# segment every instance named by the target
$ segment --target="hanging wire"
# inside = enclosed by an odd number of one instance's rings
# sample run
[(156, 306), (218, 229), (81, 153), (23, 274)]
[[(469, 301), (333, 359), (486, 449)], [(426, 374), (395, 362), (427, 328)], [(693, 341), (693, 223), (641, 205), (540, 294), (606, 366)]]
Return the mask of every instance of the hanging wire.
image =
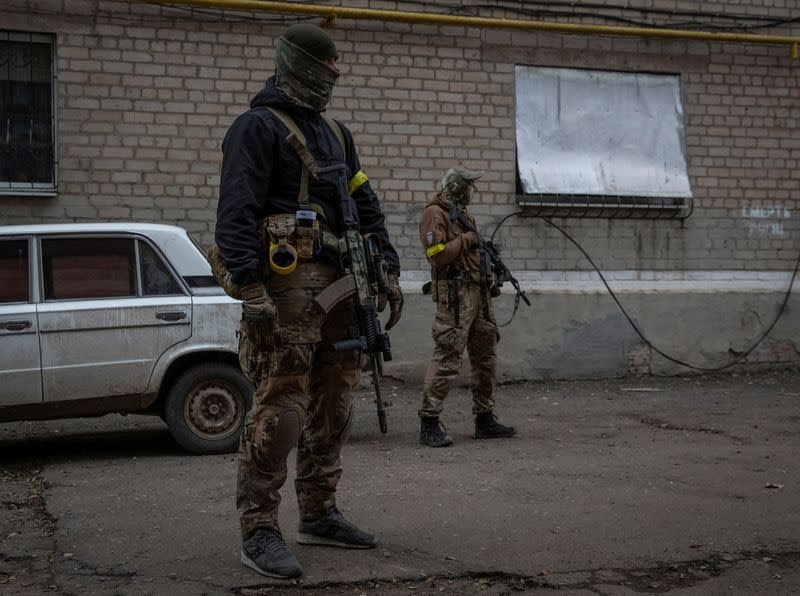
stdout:
[[(705, 372), (718, 372), (745, 360), (769, 334), (785, 311), (787, 305), (791, 295), (793, 286), (800, 266), (800, 253), (798, 255), (790, 281), (782, 302), (775, 317), (767, 328), (757, 340), (748, 348), (731, 361), (723, 365), (712, 367), (705, 367), (691, 364), (668, 354), (661, 350), (648, 339), (627, 312), (608, 283), (605, 277), (586, 250), (567, 232), (548, 217), (533, 216), (538, 217), (557, 230), (576, 246), (592, 266), (599, 276), (608, 292), (628, 322), (637, 334), (649, 348), (666, 359), (676, 364), (692, 369)], [(527, 215), (522, 210), (505, 216), (498, 222), (490, 238), (493, 241), (495, 235), (503, 223), (512, 217)]]

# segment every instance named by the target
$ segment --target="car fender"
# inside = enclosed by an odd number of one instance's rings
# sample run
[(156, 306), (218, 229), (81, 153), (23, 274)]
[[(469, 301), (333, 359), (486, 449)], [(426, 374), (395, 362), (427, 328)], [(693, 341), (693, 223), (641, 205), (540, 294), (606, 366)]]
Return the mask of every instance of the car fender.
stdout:
[(147, 392), (159, 393), (162, 388), (161, 386), (165, 377), (174, 363), (194, 354), (204, 354), (207, 361), (231, 360), (231, 358), (220, 358), (220, 356), (229, 356), (238, 363), (238, 351), (231, 349), (230, 345), (220, 342), (213, 342), (198, 344), (188, 340), (173, 346), (163, 353), (154, 366), (148, 386)]
[(213, 296), (215, 297), (193, 297), (192, 332), (189, 338), (170, 347), (157, 360), (150, 377), (148, 391), (159, 392), (164, 379), (173, 363), (193, 354), (208, 353), (208, 360), (220, 360), (213, 355), (221, 356), (238, 364), (238, 344), (237, 331), (241, 310), (240, 302), (226, 297)]

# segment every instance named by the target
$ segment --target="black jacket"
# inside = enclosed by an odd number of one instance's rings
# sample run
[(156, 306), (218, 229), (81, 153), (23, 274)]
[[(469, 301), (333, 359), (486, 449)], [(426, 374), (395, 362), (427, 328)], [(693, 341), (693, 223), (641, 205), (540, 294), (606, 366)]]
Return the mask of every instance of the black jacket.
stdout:
[[(348, 179), (360, 171), (360, 164), (350, 131), (340, 124), (346, 147), (345, 156), (337, 138), (320, 114), (291, 102), (276, 86), (273, 76), (251, 102), (251, 109), (237, 118), (228, 131), (222, 145), (223, 153), (215, 239), (235, 283), (245, 285), (259, 279), (258, 228), (265, 216), (282, 213), (294, 213), (298, 208), (298, 196), (301, 177), (301, 160), (284, 139), (290, 133), (266, 106), (278, 108), (290, 114), (304, 135), (310, 152), (322, 167), (344, 162), (348, 168)], [(384, 256), (390, 272), (399, 273), (399, 258), (389, 239), (379, 201), (368, 181), (352, 193), (362, 234), (376, 233), (382, 241)], [(338, 195), (332, 185), (320, 183), (309, 176), (309, 200), (320, 205), (334, 233), (340, 234), (342, 225)]]

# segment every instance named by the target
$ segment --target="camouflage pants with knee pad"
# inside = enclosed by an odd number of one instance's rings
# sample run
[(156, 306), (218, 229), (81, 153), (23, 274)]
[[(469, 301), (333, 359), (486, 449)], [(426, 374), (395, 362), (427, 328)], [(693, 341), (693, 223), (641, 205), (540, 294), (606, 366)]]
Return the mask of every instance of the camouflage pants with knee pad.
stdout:
[[(477, 282), (459, 286), (457, 304), (451, 304), (443, 298), (439, 300), (432, 331), (435, 344), (433, 356), (424, 379), (422, 405), (418, 413), (420, 417), (438, 417), (443, 409), (443, 403), (455, 378), (461, 369), (465, 348), (469, 356), (471, 372), (472, 413), (477, 414), (493, 411), (494, 405), (494, 396), (496, 380), (496, 347), (499, 337), (490, 302), (483, 295)], [(439, 295), (447, 297), (447, 292), (443, 291)], [(485, 314), (485, 305), (488, 309), (488, 320)]]
[(297, 449), (295, 486), (301, 518), (309, 521), (322, 516), (335, 502), (335, 490), (342, 472), (340, 453), (352, 421), (352, 390), (360, 379), (362, 361), (360, 353), (351, 351), (335, 352), (329, 349), (332, 342), (353, 337), (357, 331), (353, 304), (348, 302), (338, 306), (324, 319), (311, 304), (312, 297), (336, 278), (336, 270), (315, 264), (302, 264), (291, 274), (270, 279), (268, 290), (278, 310), (282, 342), (272, 354), (254, 354), (245, 336), (240, 336), (240, 359), (257, 387), (241, 440), (238, 461), (237, 505), (243, 539), (260, 527), (278, 528), (277, 516), (280, 499), (279, 491), (287, 477), (287, 458), (292, 448)]

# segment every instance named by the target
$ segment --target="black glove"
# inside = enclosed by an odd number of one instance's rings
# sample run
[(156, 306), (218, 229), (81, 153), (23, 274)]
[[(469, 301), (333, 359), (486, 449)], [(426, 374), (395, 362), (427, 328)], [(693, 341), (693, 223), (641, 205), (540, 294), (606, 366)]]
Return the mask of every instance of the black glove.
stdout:
[(278, 315), (277, 310), (267, 293), (265, 286), (259, 282), (255, 282), (241, 288), (240, 293), (242, 301), (242, 322), (246, 334), (257, 350), (262, 351), (272, 351), (279, 340)]
[(400, 285), (398, 275), (390, 273), (387, 277), (387, 293), (386, 298), (388, 302), (390, 310), (390, 316), (384, 329), (389, 330), (400, 320), (404, 302), (404, 297)]

